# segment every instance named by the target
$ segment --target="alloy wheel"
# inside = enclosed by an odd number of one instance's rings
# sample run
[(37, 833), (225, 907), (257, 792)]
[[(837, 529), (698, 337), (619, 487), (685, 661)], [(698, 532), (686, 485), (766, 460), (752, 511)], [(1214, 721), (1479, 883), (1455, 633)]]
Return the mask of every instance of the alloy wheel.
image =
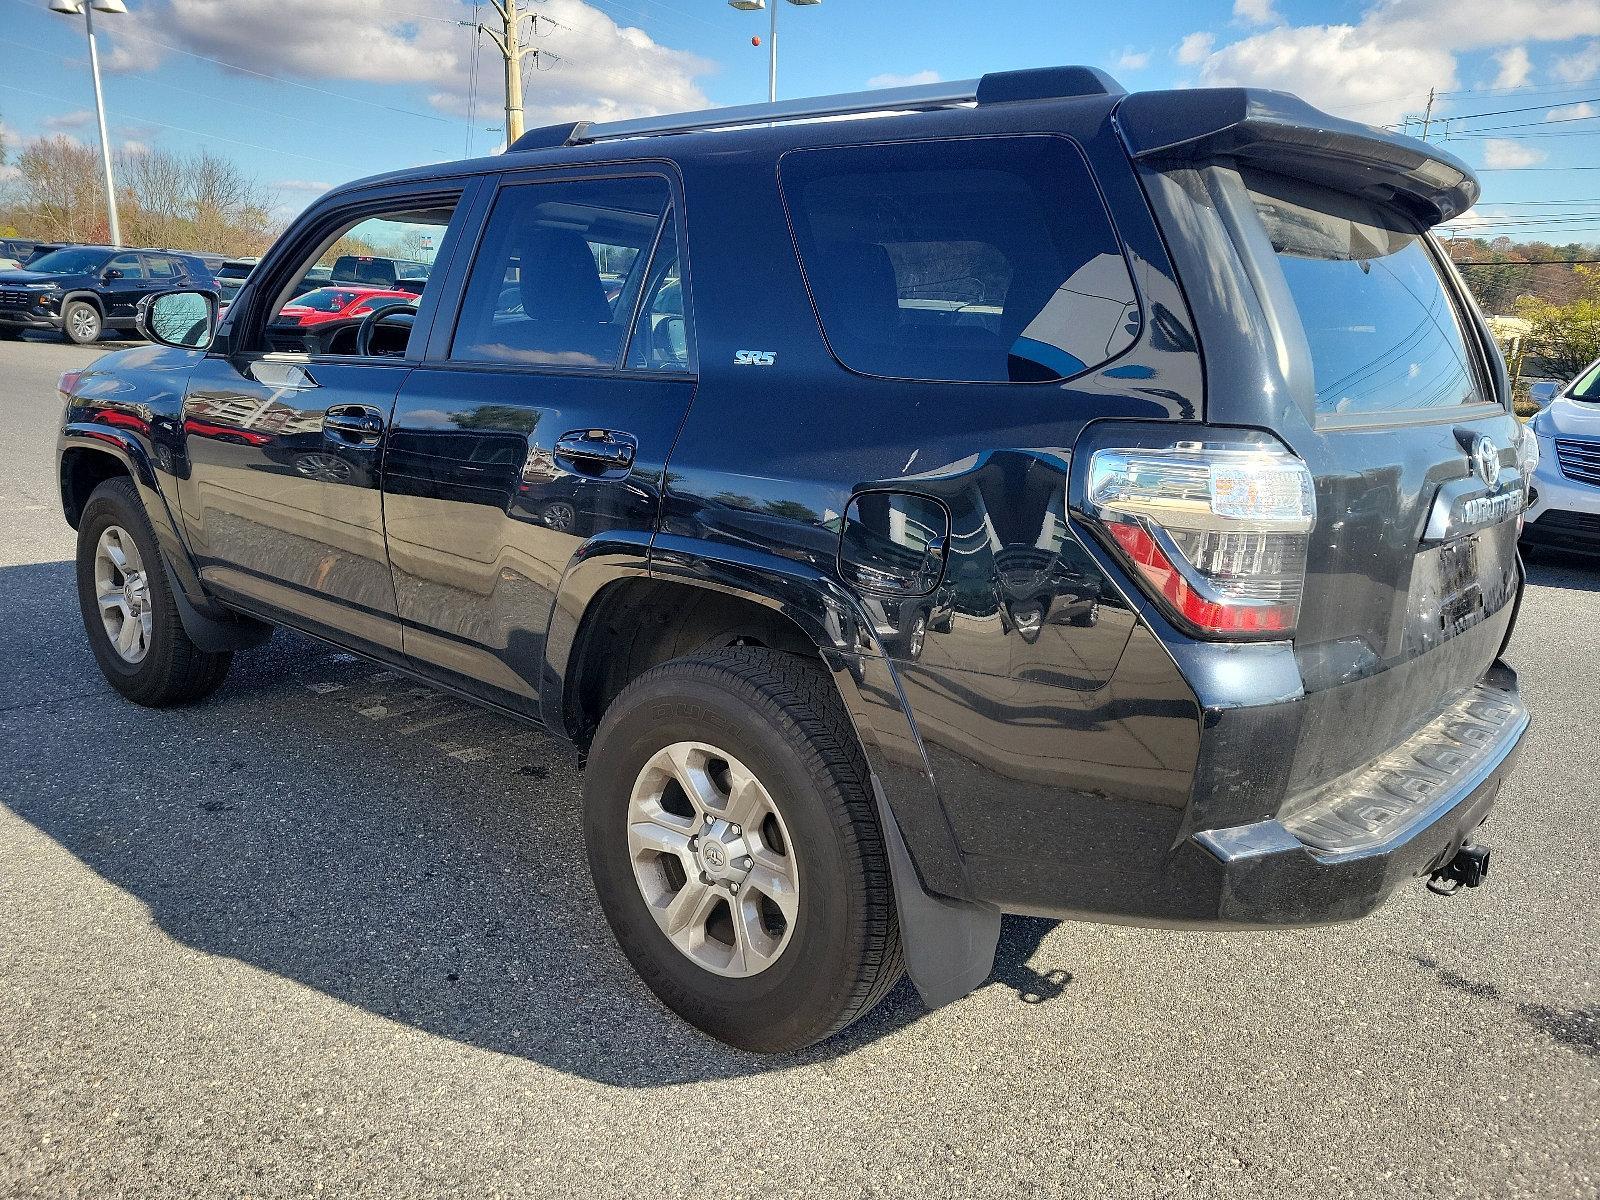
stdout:
[(98, 334), (99, 322), (94, 310), (87, 305), (80, 304), (73, 307), (68, 316), (74, 336), (83, 341), (93, 340)]
[(638, 773), (629, 801), (627, 820), (628, 847), (635, 879), (657, 925), (679, 951), (706, 970), (725, 977), (744, 978), (758, 974), (776, 962), (788, 945), (799, 912), (800, 882), (793, 846), (773, 796), (753, 773), (729, 753), (703, 742), (676, 742), (657, 752)]
[(120, 526), (109, 525), (102, 532), (97, 543), (94, 558), (95, 593), (103, 626), (113, 649), (126, 663), (137, 664), (144, 659), (150, 649), (153, 619), (149, 580), (137, 546), (132, 537)]

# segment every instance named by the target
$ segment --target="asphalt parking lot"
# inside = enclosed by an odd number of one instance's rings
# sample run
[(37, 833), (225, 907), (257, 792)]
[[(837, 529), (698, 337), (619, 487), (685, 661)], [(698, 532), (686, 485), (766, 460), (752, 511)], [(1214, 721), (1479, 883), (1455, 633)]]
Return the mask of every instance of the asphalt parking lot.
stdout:
[(1445, 901), (1412, 888), (1367, 922), (1306, 932), (1198, 934), (1008, 920), (993, 981), (966, 1000), (930, 1015), (906, 985), (847, 1035), (795, 1058), (762, 1059), (727, 1050), (681, 1025), (636, 981), (598, 913), (581, 845), (575, 758), (562, 744), (287, 633), (238, 658), (228, 686), (197, 708), (160, 714), (126, 704), (101, 681), (84, 641), (71, 583), (72, 534), (60, 516), (52, 477), (56, 376), (94, 353), (55, 342), (0, 344), (0, 731), (0, 1196), (579, 1195), (1592, 1196), (1600, 1189), (1600, 833), (1596, 823), (1600, 565), (1537, 561), (1513, 651), (1535, 720), (1520, 766), (1483, 835), (1496, 851), (1489, 887)]

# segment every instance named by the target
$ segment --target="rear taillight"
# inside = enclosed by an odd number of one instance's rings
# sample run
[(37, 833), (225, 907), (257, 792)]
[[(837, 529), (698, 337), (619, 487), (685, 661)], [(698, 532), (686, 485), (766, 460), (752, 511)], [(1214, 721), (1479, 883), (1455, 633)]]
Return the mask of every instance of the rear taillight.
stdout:
[(1235, 447), (1182, 443), (1163, 449), (1101, 449), (1093, 452), (1088, 471), (1086, 501), (1115, 549), (1132, 568), (1141, 586), (1185, 627), (1204, 636), (1286, 638), (1297, 625), (1305, 577), (1307, 540), (1315, 519), (1314, 480), (1303, 462), (1286, 451), (1263, 447)]
[(82, 370), (62, 372), (58, 382), (58, 392), (64, 400), (70, 400), (73, 396), (78, 383), (87, 372)]

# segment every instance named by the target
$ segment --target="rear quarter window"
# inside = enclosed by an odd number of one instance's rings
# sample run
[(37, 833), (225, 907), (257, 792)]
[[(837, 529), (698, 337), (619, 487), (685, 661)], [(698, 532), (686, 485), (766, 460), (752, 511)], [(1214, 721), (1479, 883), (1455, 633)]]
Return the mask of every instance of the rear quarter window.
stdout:
[(1141, 326), (1137, 295), (1114, 229), (1081, 152), (1064, 137), (1030, 136), (952, 140), (792, 151), (780, 163), (781, 186), (809, 288), (829, 347), (841, 364), (863, 374), (898, 378), (971, 382), (1050, 382), (1078, 375), (1115, 357), (1132, 344)]

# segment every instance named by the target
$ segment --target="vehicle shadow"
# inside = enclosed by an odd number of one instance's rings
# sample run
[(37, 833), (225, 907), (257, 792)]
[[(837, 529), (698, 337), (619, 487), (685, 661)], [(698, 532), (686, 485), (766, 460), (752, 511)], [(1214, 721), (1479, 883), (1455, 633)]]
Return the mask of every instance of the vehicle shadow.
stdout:
[[(610, 1085), (648, 1087), (763, 1073), (851, 1053), (913, 1023), (927, 1012), (905, 981), (871, 1014), (835, 1039), (796, 1055), (764, 1058), (730, 1050), (692, 1030), (654, 1001), (615, 946), (594, 899), (578, 819), (579, 775), (567, 745), (468, 706), (321, 645), (280, 631), (267, 646), (238, 656), (228, 685), (193, 708), (155, 712), (122, 701), (99, 677), (82, 635), (69, 563), (0, 568), (0, 601), (16, 618), (0, 635), (0, 668), (12, 685), (0, 716), (0, 801), (109, 882), (144, 903), (161, 931), (188, 947), (247, 963), (382, 1017), (486, 1050), (514, 1055)], [(1019, 1005), (1039, 1006), (1061, 995), (1072, 976), (1031, 962), (1056, 921), (1007, 918), (990, 987)]]
[(1541, 547), (1533, 555), (1523, 554), (1528, 582), (1545, 587), (1570, 591), (1600, 591), (1600, 557), (1582, 555)]

